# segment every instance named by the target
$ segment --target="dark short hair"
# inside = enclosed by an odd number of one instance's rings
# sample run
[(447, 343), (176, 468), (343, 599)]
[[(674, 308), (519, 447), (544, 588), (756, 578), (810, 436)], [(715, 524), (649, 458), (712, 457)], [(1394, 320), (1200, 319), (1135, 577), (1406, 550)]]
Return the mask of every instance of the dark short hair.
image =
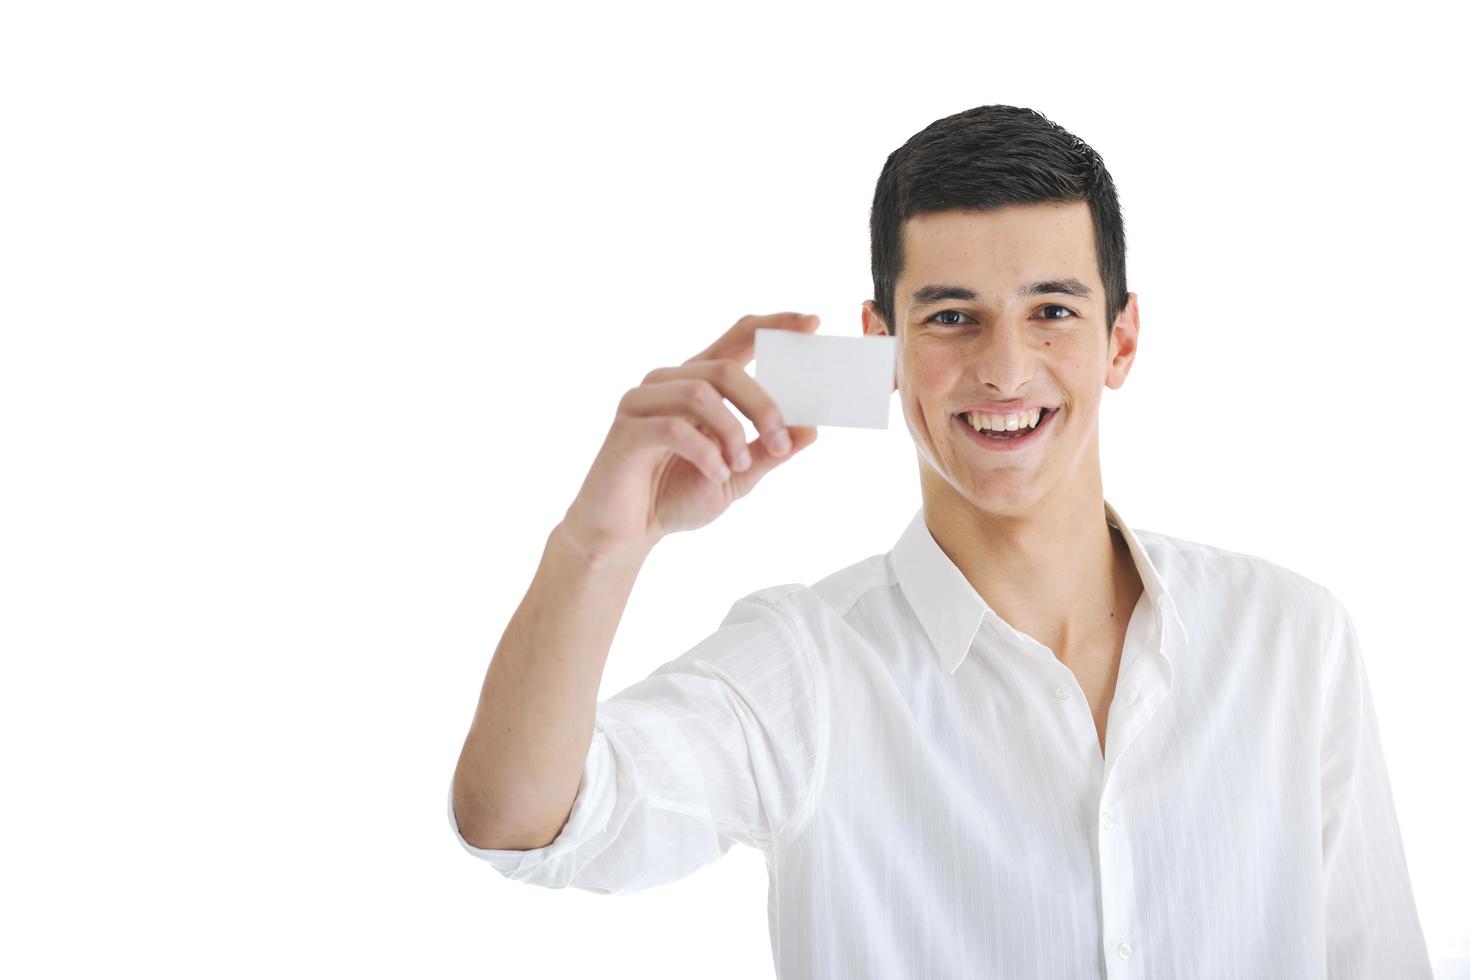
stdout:
[(878, 179), (870, 219), (874, 302), (891, 335), (896, 332), (894, 292), (904, 264), (901, 233), (904, 221), (917, 214), (955, 210), (984, 212), (1015, 204), (1087, 202), (1091, 213), (1099, 272), (1104, 290), (1107, 336), (1127, 300), (1124, 227), (1114, 183), (1102, 160), (1091, 147), (1034, 109), (986, 104), (933, 121), (888, 156)]

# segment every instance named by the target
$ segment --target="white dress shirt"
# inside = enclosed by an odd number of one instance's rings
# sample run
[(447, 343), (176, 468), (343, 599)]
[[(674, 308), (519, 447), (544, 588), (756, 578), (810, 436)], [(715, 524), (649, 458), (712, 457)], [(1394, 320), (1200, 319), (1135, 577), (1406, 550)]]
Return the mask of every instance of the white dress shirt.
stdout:
[(736, 602), (718, 631), (597, 707), (594, 734), (568, 824), (550, 845), (526, 851), (476, 848), (459, 835), (450, 791), (449, 820), (462, 846), (512, 880), (622, 894), (681, 879), (740, 843), (762, 850), (769, 870), (768, 914), (775, 968), (781, 978), (1035, 978), (1416, 980), (1431, 977), (1356, 631), (1347, 611), (1326, 587), (1261, 558), (1128, 527), (1105, 500), (1106, 519), (1122, 531), (1146, 588), (1128, 624), (1102, 752), (1083, 689), (1052, 651), (997, 616), (932, 538), (920, 508), (893, 548), (806, 585), (765, 588)]

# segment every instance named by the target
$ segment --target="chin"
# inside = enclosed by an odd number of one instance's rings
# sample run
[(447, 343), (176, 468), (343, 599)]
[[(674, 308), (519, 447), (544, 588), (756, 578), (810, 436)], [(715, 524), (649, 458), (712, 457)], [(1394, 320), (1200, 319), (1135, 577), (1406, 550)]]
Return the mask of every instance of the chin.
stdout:
[(998, 514), (1021, 515), (1033, 511), (1038, 505), (1043, 496), (1031, 486), (1010, 488), (977, 487), (975, 492), (970, 495), (975, 506), (987, 512)]

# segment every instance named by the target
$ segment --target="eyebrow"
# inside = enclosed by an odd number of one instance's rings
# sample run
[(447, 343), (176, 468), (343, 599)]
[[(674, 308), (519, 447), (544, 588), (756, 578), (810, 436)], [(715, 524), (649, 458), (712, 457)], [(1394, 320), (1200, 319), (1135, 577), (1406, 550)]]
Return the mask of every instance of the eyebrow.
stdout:
[[(912, 307), (922, 307), (949, 300), (982, 301), (979, 293), (966, 287), (951, 285), (926, 285), (913, 292)], [(1023, 286), (1016, 292), (1019, 297), (1060, 293), (1086, 299), (1092, 299), (1092, 290), (1078, 279), (1070, 278), (1038, 281)]]

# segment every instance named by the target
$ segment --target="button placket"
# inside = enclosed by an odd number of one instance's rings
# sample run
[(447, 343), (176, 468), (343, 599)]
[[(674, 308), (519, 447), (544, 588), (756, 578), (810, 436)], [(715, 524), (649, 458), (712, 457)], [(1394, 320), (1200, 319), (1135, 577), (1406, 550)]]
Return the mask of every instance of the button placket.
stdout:
[(1097, 857), (1101, 888), (1102, 927), (1105, 935), (1113, 936), (1111, 954), (1119, 963), (1111, 969), (1115, 977), (1134, 976), (1144, 971), (1144, 963), (1129, 961), (1138, 953), (1137, 938), (1133, 933), (1139, 924), (1137, 920), (1135, 869), (1129, 835), (1119, 828), (1126, 813), (1117, 810), (1115, 804), (1126, 801), (1116, 785), (1109, 785), (1105, 774), (1104, 787), (1096, 803)]

